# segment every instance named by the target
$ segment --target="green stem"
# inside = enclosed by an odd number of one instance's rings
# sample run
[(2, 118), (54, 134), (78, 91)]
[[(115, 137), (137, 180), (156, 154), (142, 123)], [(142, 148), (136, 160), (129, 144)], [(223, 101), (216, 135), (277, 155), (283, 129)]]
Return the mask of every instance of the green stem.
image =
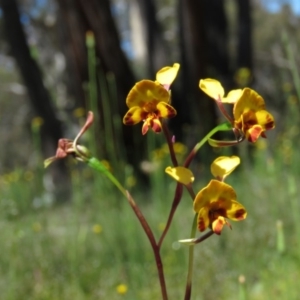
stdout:
[(285, 31), (282, 32), (282, 37), (283, 43), (285, 46), (285, 48), (290, 67), (293, 80), (297, 94), (299, 100), (300, 98), (300, 76), (297, 68), (297, 64), (295, 59), (295, 55), (293, 52), (292, 45), (290, 41), (289, 40), (288, 34)]
[[(193, 268), (194, 250), (194, 245), (191, 245), (189, 248), (189, 255), (188, 272), (186, 284), (186, 287), (184, 300), (189, 300), (191, 297), (192, 284)], [(196, 226), (197, 218), (198, 214), (196, 213), (194, 217), (193, 223), (192, 225), (190, 237), (191, 239), (195, 237), (196, 231)]]
[[(98, 113), (98, 103), (97, 86), (96, 63), (96, 56), (95, 41), (94, 34), (90, 31), (89, 31), (86, 36), (86, 43), (88, 59), (88, 79), (89, 77), (88, 85), (88, 101), (87, 106), (89, 110), (94, 112), (96, 121), (95, 124), (99, 124), (97, 119)], [(92, 134), (91, 135), (90, 141), (91, 149), (93, 153), (97, 153), (96, 150), (97, 146), (96, 145), (96, 136), (97, 128), (94, 126), (91, 130)]]
[(127, 192), (121, 184), (107, 169), (99, 160), (94, 157), (93, 157), (87, 161), (88, 166), (89, 166), (99, 172), (104, 174), (118, 189), (127, 199)]
[(184, 162), (184, 167), (188, 168), (191, 162), (200, 148), (209, 140), (209, 138), (219, 131), (222, 131), (231, 129), (232, 127), (231, 123), (225, 122), (227, 123), (223, 123), (217, 126), (208, 133), (200, 142), (196, 144), (186, 159), (185, 164)]

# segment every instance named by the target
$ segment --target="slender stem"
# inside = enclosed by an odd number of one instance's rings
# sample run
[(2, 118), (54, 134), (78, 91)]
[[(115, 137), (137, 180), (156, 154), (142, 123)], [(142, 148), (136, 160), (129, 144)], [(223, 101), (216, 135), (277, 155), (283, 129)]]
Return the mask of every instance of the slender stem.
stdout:
[(118, 188), (121, 193), (125, 196), (137, 217), (151, 245), (155, 258), (159, 279), (163, 300), (168, 300), (166, 285), (164, 275), (163, 265), (160, 254), (160, 246), (156, 242), (154, 235), (149, 225), (141, 211), (128, 191), (124, 189), (124, 188), (120, 183), (105, 167), (100, 161), (93, 157), (87, 162), (89, 166), (93, 168), (99, 172), (104, 173), (113, 184)]
[(202, 242), (208, 238), (215, 233), (211, 230), (211, 231), (208, 232), (199, 238), (194, 241), (194, 244), (198, 244), (198, 243)]
[(187, 185), (185, 186), (190, 195), (192, 199), (193, 202), (195, 198), (195, 196), (196, 196), (192, 186), (192, 184)]
[(200, 142), (196, 144), (186, 159), (185, 164), (184, 162), (184, 167), (188, 168), (191, 162), (195, 156), (197, 152), (204, 144), (207, 140), (217, 132), (220, 130), (218, 126), (217, 126), (208, 133)]
[(92, 157), (92, 158), (88, 160), (87, 164), (91, 167), (99, 172), (104, 173), (104, 174), (119, 190), (127, 199), (127, 193), (123, 186), (121, 184), (107, 169), (99, 160), (94, 157)]
[(166, 225), (158, 243), (158, 246), (159, 250), (165, 237), (169, 229), (173, 219), (175, 212), (180, 201), (182, 196), (183, 188), (182, 184), (178, 183), (176, 188), (174, 197), (172, 205), (168, 218)]
[[(189, 300), (191, 296), (192, 286), (193, 267), (194, 251), (194, 245), (191, 245), (189, 249), (189, 255), (188, 272), (186, 284), (186, 287), (184, 300)], [(196, 213), (194, 217), (193, 223), (192, 225), (190, 237), (193, 238), (195, 237), (196, 231), (196, 226), (197, 218), (198, 214)]]
[(149, 225), (144, 217), (142, 213), (131, 196), (127, 190), (127, 198), (136, 215), (148, 238), (150, 242), (155, 258), (160, 283), (163, 300), (167, 300), (168, 299), (165, 281), (163, 268), (163, 264), (161, 258), (158, 244), (156, 244), (155, 238), (151, 229)]
[(177, 159), (175, 154), (173, 144), (169, 130), (165, 123), (165, 122), (162, 121), (162, 125), (163, 131), (165, 135), (166, 139), (169, 149), (172, 162), (174, 167), (177, 167), (178, 165)]

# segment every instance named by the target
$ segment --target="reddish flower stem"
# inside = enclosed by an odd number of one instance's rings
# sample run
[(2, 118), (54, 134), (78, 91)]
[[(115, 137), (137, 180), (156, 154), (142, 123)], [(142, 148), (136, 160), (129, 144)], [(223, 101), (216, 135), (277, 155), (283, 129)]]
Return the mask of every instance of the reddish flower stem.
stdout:
[(162, 126), (164, 134), (166, 138), (167, 143), (169, 148), (171, 159), (174, 167), (177, 167), (178, 165), (177, 159), (175, 154), (173, 144), (169, 130), (164, 121), (162, 121)]
[(148, 223), (145, 218), (128, 191), (126, 191), (128, 201), (136, 215), (146, 234), (151, 245), (155, 258), (161, 289), (162, 297), (163, 300), (168, 300), (168, 299), (165, 280), (164, 275), (163, 265), (160, 254), (160, 247), (156, 242), (155, 238), (151, 229)]
[(158, 243), (158, 247), (160, 250), (160, 248), (167, 233), (169, 229), (173, 219), (175, 212), (180, 201), (182, 196), (183, 188), (182, 184), (178, 183), (176, 188), (174, 197), (172, 205), (168, 218), (167, 223), (162, 234)]

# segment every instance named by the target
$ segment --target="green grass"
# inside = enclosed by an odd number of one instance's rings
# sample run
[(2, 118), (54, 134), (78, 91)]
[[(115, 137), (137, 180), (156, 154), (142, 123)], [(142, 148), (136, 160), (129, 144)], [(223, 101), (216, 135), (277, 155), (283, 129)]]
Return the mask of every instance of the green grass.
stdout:
[[(89, 199), (85, 200), (83, 193), (75, 192), (73, 202), (62, 205), (38, 208), (33, 205), (34, 193), (32, 187), (39, 179), (25, 177), (20, 175), (16, 181), (5, 175), (2, 179), (1, 210), (1, 234), (0, 281), (1, 299), (9, 300), (22, 299), (121, 299), (135, 300), (161, 299), (153, 256), (147, 240), (126, 200), (117, 191), (113, 192), (107, 185), (99, 186), (99, 177), (93, 185), (90, 180), (80, 186), (89, 189)], [(256, 159), (257, 163), (247, 168), (243, 165), (228, 178), (228, 183), (234, 186), (237, 192), (239, 201), (245, 205), (248, 211), (248, 218), (242, 222), (232, 222), (232, 230), (225, 228), (221, 236), (213, 236), (195, 248), (195, 261), (193, 293), (192, 299), (239, 299), (241, 287), (238, 280), (240, 274), (246, 277), (242, 288), (246, 291), (246, 299), (298, 299), (298, 288), (296, 279), (300, 276), (299, 232), (297, 224), (297, 213), (300, 207), (298, 202), (296, 186), (299, 178), (298, 174), (289, 173), (289, 165), (283, 167), (280, 161), (265, 160), (267, 149), (257, 152)], [(167, 285), (170, 299), (183, 299), (186, 274), (188, 248), (177, 244), (177, 239), (188, 238), (193, 215), (191, 201), (186, 194), (177, 211), (173, 224), (162, 249)], [(164, 197), (149, 197), (149, 193), (140, 191), (133, 196), (152, 226), (156, 236), (160, 235), (160, 228), (165, 221), (173, 195), (174, 183), (167, 177), (164, 183), (165, 192)], [(285, 249), (283, 253), (277, 248), (277, 229), (276, 224), (279, 219), (283, 222)], [(115, 289), (121, 283), (128, 285), (128, 292), (124, 295), (119, 295)], [(99, 234), (93, 231), (93, 225), (100, 225), (102, 230)], [(296, 154), (292, 158), (292, 163), (298, 163)], [(207, 182), (197, 183), (199, 189)], [(159, 191), (163, 187), (157, 187), (153, 190)], [(78, 176), (83, 173), (74, 173)]]

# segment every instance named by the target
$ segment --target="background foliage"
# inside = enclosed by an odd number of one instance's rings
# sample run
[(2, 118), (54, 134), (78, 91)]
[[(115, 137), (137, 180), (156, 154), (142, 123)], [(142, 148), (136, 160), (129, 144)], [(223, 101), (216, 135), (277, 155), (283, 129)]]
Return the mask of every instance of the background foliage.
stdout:
[[(298, 187), (299, 173), (299, 107), (300, 91), (299, 68), (299, 17), (293, 13), (288, 5), (283, 5), (280, 11), (272, 13), (259, 1), (222, 1), (217, 7), (215, 1), (207, 1), (195, 11), (200, 15), (216, 15), (219, 20), (193, 16), (192, 1), (92, 1), (84, 8), (81, 1), (40, 1), (22, 0), (17, 3), (28, 49), (48, 98), (39, 97), (38, 84), (30, 84), (32, 69), (23, 72), (7, 35), (5, 12), (6, 0), (1, 0), (0, 87), (0, 139), (2, 147), (0, 154), (0, 219), (1, 227), (0, 286), (2, 299), (59, 299), (159, 299), (159, 294), (152, 254), (130, 207), (114, 191), (108, 182), (83, 166), (70, 161), (53, 166), (45, 172), (43, 168), (43, 159), (54, 154), (57, 137), (74, 137), (85, 117), (85, 111), (92, 108), (97, 114), (97, 122), (92, 133), (83, 141), (102, 159), (106, 160), (114, 172), (132, 193), (158, 233), (163, 228), (175, 185), (162, 171), (170, 163), (161, 138), (151, 133), (140, 139), (140, 128), (122, 128), (121, 119), (125, 112), (125, 97), (134, 82), (142, 78), (153, 79), (156, 70), (175, 61), (181, 63), (181, 76), (174, 85), (173, 100), (180, 116), (170, 124), (178, 140), (190, 148), (219, 120), (217, 114), (210, 105), (212, 101), (201, 94), (198, 85), (199, 79), (212, 76), (224, 82), (227, 89), (247, 85), (251, 86), (264, 96), (267, 105), (276, 119), (276, 129), (252, 147), (244, 143), (234, 149), (241, 157), (242, 162), (238, 172), (229, 178), (229, 184), (233, 184), (248, 211), (247, 221), (233, 225), (233, 231), (225, 230), (221, 237), (214, 236), (197, 248), (193, 299), (298, 299), (296, 279), (299, 275), (299, 229), (297, 225), (299, 206)], [(163, 250), (166, 254), (165, 267), (171, 299), (182, 299), (186, 270), (187, 250), (175, 241), (188, 236), (192, 219), (191, 202), (187, 199), (181, 203)], [(200, 189), (210, 178), (208, 165), (218, 155), (230, 154), (227, 149), (215, 150), (208, 147), (201, 151), (195, 170)], [(115, 33), (100, 31), (113, 21), (117, 24)], [(249, 29), (247, 40), (241, 40), (240, 35), (246, 23)], [(251, 9), (244, 16), (241, 2), (250, 4)], [(116, 289), (122, 283), (129, 288), (123, 295)], [(86, 31), (94, 32), (95, 40), (86, 40)], [(98, 5), (108, 3), (111, 11)], [(178, 156), (188, 151), (179, 147)], [(107, 53), (106, 44), (115, 49)], [(244, 62), (239, 53), (249, 59)], [(186, 20), (198, 20), (193, 23)]]

